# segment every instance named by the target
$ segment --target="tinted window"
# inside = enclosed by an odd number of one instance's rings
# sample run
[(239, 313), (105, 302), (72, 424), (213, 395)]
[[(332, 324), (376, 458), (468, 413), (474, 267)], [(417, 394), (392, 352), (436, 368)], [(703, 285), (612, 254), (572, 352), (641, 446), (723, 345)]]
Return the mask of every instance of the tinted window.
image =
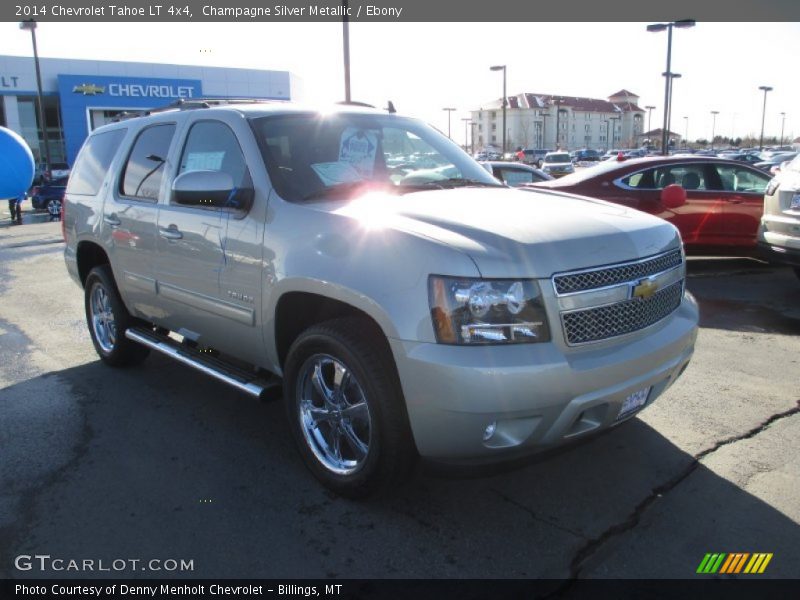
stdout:
[(84, 144), (72, 169), (67, 192), (71, 194), (86, 195), (93, 195), (97, 194), (113, 159), (126, 132), (125, 128), (96, 134), (88, 138)]
[(771, 177), (764, 173), (760, 173), (750, 169), (727, 165), (716, 165), (721, 181), (723, 190), (763, 194)]
[(200, 170), (209, 170), (226, 172), (232, 177), (235, 187), (240, 188), (247, 182), (247, 169), (244, 157), (234, 133), (223, 123), (215, 121), (203, 121), (194, 124), (189, 132), (180, 162), (179, 173)]
[(513, 169), (500, 169), (500, 178), (508, 185), (514, 187), (529, 183), (536, 181), (541, 181), (541, 178), (535, 176), (535, 174), (529, 171)]
[(129, 156), (123, 172), (123, 180), (120, 192), (126, 196), (152, 200), (158, 200), (161, 183), (163, 176), (165, 163), (171, 141), (175, 131), (175, 125), (168, 124), (150, 127), (142, 131), (139, 135)]
[(652, 170), (655, 187), (660, 189), (672, 184), (676, 184), (680, 185), (687, 190), (703, 190), (714, 189), (714, 186), (708, 184), (706, 180), (704, 166), (700, 163), (696, 164), (690, 164), (668, 165), (656, 168)]

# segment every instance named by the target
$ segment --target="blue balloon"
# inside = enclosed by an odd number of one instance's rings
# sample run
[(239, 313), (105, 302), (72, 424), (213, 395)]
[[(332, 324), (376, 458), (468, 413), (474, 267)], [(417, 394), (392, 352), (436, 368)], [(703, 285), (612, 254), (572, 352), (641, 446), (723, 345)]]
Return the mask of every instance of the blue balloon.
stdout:
[(24, 195), (31, 185), (34, 176), (35, 166), (33, 155), (26, 142), (18, 134), (4, 127), (0, 127), (0, 199), (16, 198)]

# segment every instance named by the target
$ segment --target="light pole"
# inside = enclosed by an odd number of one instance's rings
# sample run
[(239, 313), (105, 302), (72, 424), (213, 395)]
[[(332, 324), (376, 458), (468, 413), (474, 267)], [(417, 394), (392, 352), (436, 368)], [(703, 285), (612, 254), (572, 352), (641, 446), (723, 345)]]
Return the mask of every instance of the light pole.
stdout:
[(465, 129), (465, 139), (464, 148), (465, 152), (468, 151), (468, 143), (469, 139), (468, 132), (468, 127), (472, 119), (468, 118), (463, 118), (461, 119), (464, 123)]
[(668, 34), (667, 59), (666, 68), (667, 78), (665, 84), (664, 121), (662, 135), (662, 154), (667, 156), (667, 144), (669, 121), (671, 86), (671, 59), (672, 31), (673, 27), (684, 28), (692, 27), (696, 24), (694, 20), (679, 20), (675, 22), (651, 24), (646, 27), (648, 32), (658, 32), (667, 30)]
[(673, 83), (674, 79), (681, 78), (681, 74), (677, 73), (666, 73), (666, 72), (661, 75), (667, 77), (668, 81), (669, 95), (669, 103), (667, 109), (667, 115), (668, 115), (666, 132), (668, 137), (671, 133), (671, 114), (673, 94)]
[(644, 107), (648, 110), (648, 134), (651, 130), (651, 124), (652, 110), (656, 108), (655, 106), (648, 106)]
[(33, 18), (19, 23), (20, 29), (31, 31), (37, 86), (38, 112), (40, 126), (42, 130), (46, 166), (45, 171), (49, 171), (51, 163), (51, 158), (43, 102), (42, 87), (37, 45), (35, 32), (37, 25)]
[(616, 125), (612, 122), (615, 121), (621, 121), (621, 117), (610, 117), (609, 120), (611, 123), (611, 140), (612, 144), (609, 149), (613, 148), (613, 144), (615, 136), (615, 131)]
[(551, 115), (547, 112), (541, 112), (540, 114), (542, 118), (542, 132), (541, 149), (547, 149), (546, 138), (546, 121)]
[(780, 147), (784, 146), (783, 145), (784, 131), (786, 112), (782, 112), (780, 113), (779, 113), (782, 117), (781, 133), (780, 140)]
[(448, 107), (446, 107), (441, 110), (446, 111), (447, 111), (448, 115), (448, 138), (451, 138), (451, 116), (452, 112), (456, 110), (456, 108)]
[(556, 107), (556, 118), (557, 116), (556, 125), (556, 151), (560, 150), (560, 115), (563, 109), (561, 109), (561, 103), (564, 99), (559, 97), (554, 99), (553, 102)]
[(343, 14), (342, 22), (343, 28), (343, 52), (344, 74), (345, 100), (347, 103), (351, 102), (350, 71), (350, 58), (349, 35), (349, 20), (347, 16), (348, 10), (348, 0), (342, 0)]
[(611, 138), (610, 121), (609, 119), (605, 119), (604, 121), (606, 125), (607, 133), (607, 152), (610, 152), (612, 148), (611, 145)]
[(687, 116), (682, 117), (685, 121), (685, 126), (684, 147), (688, 149), (688, 125), (689, 117)]
[(719, 113), (719, 111), (710, 111), (712, 115), (712, 124), (711, 145), (711, 149), (713, 152), (714, 148), (715, 130), (715, 125), (716, 117)]
[(490, 71), (498, 71), (502, 70), (503, 74), (503, 87), (502, 110), (502, 126), (503, 130), (502, 135), (502, 153), (506, 154), (506, 121), (507, 93), (506, 89), (507, 77), (506, 79), (507, 72), (506, 65), (496, 65), (490, 67)]
[(764, 92), (764, 96), (762, 112), (762, 121), (760, 138), (759, 149), (761, 151), (763, 151), (763, 144), (764, 128), (765, 116), (767, 93), (773, 90), (773, 88), (769, 86), (761, 86), (758, 88)]

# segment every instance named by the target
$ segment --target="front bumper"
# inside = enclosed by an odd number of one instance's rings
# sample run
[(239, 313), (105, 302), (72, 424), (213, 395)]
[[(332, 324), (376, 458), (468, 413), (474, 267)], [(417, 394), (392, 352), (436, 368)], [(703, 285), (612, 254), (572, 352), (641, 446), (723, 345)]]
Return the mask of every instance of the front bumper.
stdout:
[[(447, 461), (492, 461), (554, 447), (615, 425), (624, 400), (635, 392), (650, 387), (647, 404), (651, 403), (678, 378), (690, 361), (697, 333), (698, 312), (696, 302), (687, 294), (678, 309), (664, 321), (612, 344), (602, 343), (564, 351), (554, 343), (469, 347), (390, 340), (401, 381), (416, 446), (423, 457)], [(484, 442), (483, 437), (487, 424), (497, 423), (494, 435)]]

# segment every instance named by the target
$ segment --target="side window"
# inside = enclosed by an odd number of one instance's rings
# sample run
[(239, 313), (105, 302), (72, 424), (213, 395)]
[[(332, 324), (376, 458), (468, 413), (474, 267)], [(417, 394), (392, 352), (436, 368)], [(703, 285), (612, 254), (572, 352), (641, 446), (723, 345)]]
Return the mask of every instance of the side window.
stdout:
[(175, 124), (167, 124), (148, 127), (140, 133), (135, 142), (124, 168), (120, 191), (122, 195), (135, 198), (157, 201), (159, 194), (169, 147), (175, 132)]
[(632, 174), (621, 180), (622, 184), (632, 188), (641, 189), (653, 189), (658, 187), (655, 182), (657, 181), (654, 168), (649, 170), (643, 171)]
[(687, 190), (704, 190), (711, 189), (707, 185), (702, 164), (692, 165), (671, 165), (654, 169), (653, 174), (656, 188), (661, 189), (672, 184), (678, 184)]
[(122, 128), (93, 135), (86, 140), (71, 172), (67, 188), (67, 193), (81, 195), (89, 195), (93, 196), (97, 194), (113, 159), (127, 130)]
[(248, 173), (244, 157), (235, 135), (229, 127), (222, 122), (214, 121), (201, 121), (194, 124), (189, 131), (182, 154), (179, 169), (179, 174), (190, 171), (205, 170), (220, 171), (229, 174), (237, 188), (244, 186), (248, 177)]
[(766, 188), (771, 178), (766, 174), (758, 173), (751, 170), (731, 165), (715, 165), (720, 178), (722, 182), (722, 189), (729, 191), (745, 192), (761, 194), (765, 193)]

